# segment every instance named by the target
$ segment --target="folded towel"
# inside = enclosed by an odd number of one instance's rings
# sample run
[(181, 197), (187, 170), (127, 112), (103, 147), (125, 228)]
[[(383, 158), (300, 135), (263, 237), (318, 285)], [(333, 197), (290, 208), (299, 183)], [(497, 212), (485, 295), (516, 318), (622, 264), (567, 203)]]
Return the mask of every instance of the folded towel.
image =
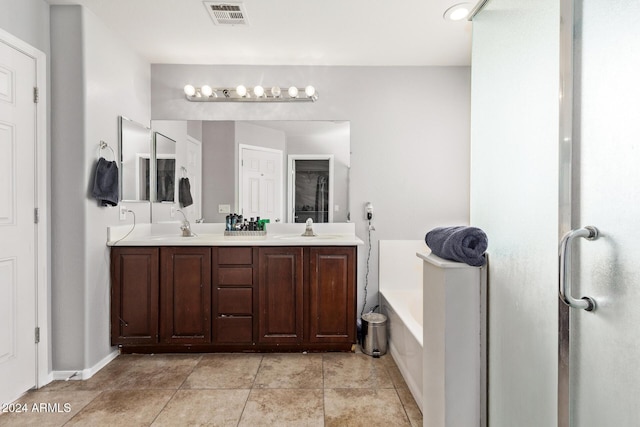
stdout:
[(480, 229), (475, 227), (459, 226), (453, 227), (437, 227), (427, 233), (425, 239), (427, 245), (435, 255), (445, 259), (465, 263), (472, 266), (481, 266), (487, 263), (483, 255), (488, 246), (488, 239), (485, 233)]
[(92, 190), (92, 196), (98, 200), (101, 206), (116, 206), (119, 201), (119, 177), (117, 163), (114, 161), (108, 161), (101, 157), (98, 161), (96, 168)]
[(193, 201), (192, 196), (190, 190), (190, 183), (188, 178), (181, 178), (179, 182), (179, 201), (182, 207), (186, 207), (192, 205)]

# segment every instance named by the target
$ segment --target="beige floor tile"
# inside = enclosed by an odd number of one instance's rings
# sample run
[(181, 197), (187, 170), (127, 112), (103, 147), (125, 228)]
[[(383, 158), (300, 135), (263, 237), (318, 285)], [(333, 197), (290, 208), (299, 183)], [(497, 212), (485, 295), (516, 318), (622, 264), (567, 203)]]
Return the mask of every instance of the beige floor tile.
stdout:
[(94, 427), (107, 426), (149, 426), (165, 406), (175, 392), (174, 390), (111, 390), (103, 392), (68, 422), (65, 426), (90, 426)]
[(164, 354), (162, 355), (148, 355), (138, 358), (132, 358), (127, 369), (123, 370), (122, 374), (118, 376), (116, 380), (112, 380), (110, 385), (112, 389), (178, 389), (191, 373), (201, 359), (201, 355)]
[(62, 426), (100, 394), (100, 391), (34, 391), (28, 393), (13, 404), (12, 409), (18, 409), (22, 412), (13, 412), (0, 415), (0, 426), (30, 426), (47, 427)]
[(339, 353), (323, 354), (323, 364), (324, 388), (394, 388), (393, 383), (382, 361), (363, 354)]
[(265, 354), (263, 358), (254, 384), (254, 388), (288, 388), (311, 389), (320, 389), (323, 387), (322, 366), (322, 355), (316, 354)]
[(182, 388), (189, 389), (248, 389), (252, 387), (259, 366), (263, 356), (260, 354), (211, 354), (209, 355), (204, 355), (198, 364), (183, 384)]
[(250, 391), (246, 390), (178, 390), (153, 423), (152, 427), (171, 426), (237, 426)]
[(253, 389), (250, 394), (240, 421), (239, 426), (246, 426), (250, 427), (261, 426), (303, 426), (308, 427), (324, 425), (323, 406), (323, 390), (319, 389)]
[(395, 389), (325, 389), (325, 426), (329, 427), (388, 426), (400, 427), (411, 425), (398, 396)]
[(133, 389), (178, 389), (193, 370), (202, 357), (201, 355), (178, 354), (163, 354), (161, 355), (120, 355), (92, 377), (86, 380), (53, 381), (41, 390), (45, 391), (72, 390), (96, 390)]
[(403, 389), (396, 389), (401, 402), (410, 421), (413, 427), (419, 427), (423, 425), (423, 419), (422, 414), (411, 392), (407, 387)]
[(395, 366), (387, 366), (386, 369), (393, 383), (393, 384), (396, 389), (407, 389), (408, 387), (401, 372), (398, 367), (394, 365)]

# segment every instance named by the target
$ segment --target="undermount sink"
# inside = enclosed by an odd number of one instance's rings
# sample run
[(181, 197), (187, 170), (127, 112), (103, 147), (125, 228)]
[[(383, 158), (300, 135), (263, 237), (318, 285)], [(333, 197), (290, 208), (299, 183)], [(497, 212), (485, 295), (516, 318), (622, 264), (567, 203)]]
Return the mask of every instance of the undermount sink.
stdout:
[(272, 237), (277, 239), (288, 240), (325, 240), (338, 239), (342, 236), (338, 235), (326, 234), (311, 236), (304, 236), (297, 234), (291, 235), (277, 235)]
[(182, 236), (179, 232), (175, 234), (157, 235), (152, 235), (147, 237), (146, 239), (156, 241), (160, 241), (173, 240), (177, 238), (182, 238)]

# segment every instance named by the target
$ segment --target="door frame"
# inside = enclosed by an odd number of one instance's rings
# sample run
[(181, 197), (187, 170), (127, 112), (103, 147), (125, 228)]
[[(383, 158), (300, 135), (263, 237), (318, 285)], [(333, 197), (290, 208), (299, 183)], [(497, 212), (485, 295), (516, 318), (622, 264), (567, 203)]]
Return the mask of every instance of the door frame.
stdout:
[[(279, 149), (271, 148), (240, 143), (238, 146), (238, 171), (236, 175), (237, 177), (237, 191), (238, 197), (235, 211), (242, 213), (243, 181), (243, 150), (246, 149), (274, 153), (279, 153), (281, 156), (281, 162), (278, 180), (280, 184), (281, 199), (280, 202), (280, 210), (282, 214), (284, 207), (284, 201), (282, 195), (284, 191), (283, 178), (283, 167), (284, 151)], [(282, 219), (284, 223), (284, 218), (282, 218)]]
[(51, 348), (49, 314), (50, 310), (50, 252), (49, 248), (50, 236), (50, 206), (48, 202), (48, 179), (50, 172), (49, 164), (47, 158), (47, 102), (47, 82), (46, 54), (10, 33), (0, 28), (0, 42), (34, 59), (36, 68), (36, 83), (38, 90), (38, 101), (36, 105), (35, 130), (35, 190), (36, 194), (34, 202), (35, 206), (38, 210), (38, 221), (36, 225), (36, 249), (35, 253), (36, 283), (36, 327), (40, 328), (40, 343), (33, 343), (36, 347), (36, 387), (39, 388), (49, 383), (53, 378), (49, 368)]
[[(199, 153), (199, 164), (198, 172), (196, 175), (198, 178), (197, 188), (197, 192), (194, 193), (193, 188), (191, 188), (192, 196), (194, 196), (194, 200), (198, 201), (196, 212), (196, 217), (199, 219), (203, 217), (202, 212), (202, 146), (202, 141), (199, 140), (187, 134), (186, 140), (188, 144), (192, 144), (198, 147)], [(189, 145), (187, 145), (187, 151), (184, 164), (188, 166), (189, 158)], [(187, 174), (192, 173), (187, 170)]]
[[(560, 0), (560, 15), (559, 54), (560, 76), (559, 119), (558, 147), (559, 151), (558, 166), (558, 243), (563, 236), (573, 228), (572, 194), (573, 126), (573, 120), (574, 98), (573, 94), (574, 80), (573, 46), (574, 36), (574, 13), (573, 0)], [(558, 307), (558, 377), (557, 384), (557, 427), (570, 427), (570, 308), (559, 297), (557, 301)]]
[(334, 154), (289, 154), (288, 158), (287, 175), (288, 179), (287, 188), (287, 213), (286, 217), (288, 222), (295, 222), (295, 172), (293, 167), (296, 160), (329, 160), (329, 186), (328, 209), (328, 222), (332, 224), (334, 213)]

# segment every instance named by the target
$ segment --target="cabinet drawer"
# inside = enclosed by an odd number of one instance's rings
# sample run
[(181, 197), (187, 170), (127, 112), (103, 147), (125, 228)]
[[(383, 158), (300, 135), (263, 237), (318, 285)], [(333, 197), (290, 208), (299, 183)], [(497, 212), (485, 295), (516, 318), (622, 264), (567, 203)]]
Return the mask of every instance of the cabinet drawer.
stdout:
[(225, 285), (229, 286), (246, 285), (250, 286), (253, 285), (253, 268), (249, 267), (220, 267), (218, 270), (218, 285), (225, 286)]
[(216, 335), (215, 340), (220, 343), (251, 343), (253, 340), (252, 328), (253, 330), (252, 317), (248, 316), (233, 316), (231, 317), (220, 317), (216, 319)]
[(251, 315), (253, 310), (252, 308), (253, 304), (252, 295), (253, 290), (250, 288), (223, 288), (218, 290), (218, 308), (217, 312), (220, 314), (243, 315)]
[(250, 247), (222, 247), (218, 249), (218, 264), (225, 265), (249, 265), (253, 263), (253, 249)]

